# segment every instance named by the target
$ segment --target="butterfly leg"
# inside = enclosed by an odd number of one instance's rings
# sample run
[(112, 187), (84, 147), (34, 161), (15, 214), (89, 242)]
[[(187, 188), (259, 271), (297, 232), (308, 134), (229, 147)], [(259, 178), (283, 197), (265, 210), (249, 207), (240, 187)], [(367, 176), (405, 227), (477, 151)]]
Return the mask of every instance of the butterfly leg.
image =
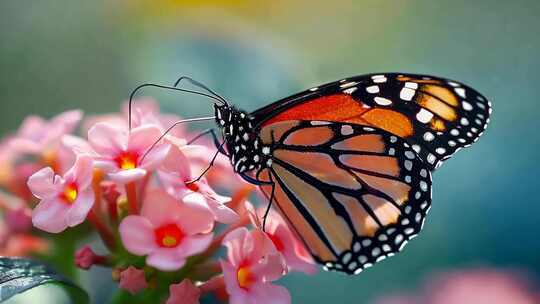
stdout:
[(215, 132), (215, 129), (211, 128), (204, 131), (200, 133), (188, 141), (188, 144), (192, 144), (200, 138), (206, 135), (210, 134), (212, 137), (215, 145), (219, 152), (227, 156), (229, 156), (227, 152), (223, 149), (223, 147), (218, 138)]
[(263, 218), (263, 222), (262, 226), (263, 228), (263, 232), (265, 232), (266, 222), (267, 218), (273, 202), (275, 193), (275, 184), (272, 179), (271, 175), (269, 175), (272, 186), (271, 193), (268, 205), (265, 211)]
[(188, 185), (192, 183), (197, 182), (210, 170), (214, 163), (217, 158), (217, 157), (220, 152), (219, 150), (223, 148), (223, 146), (225, 143), (225, 141), (218, 146), (218, 150), (213, 156), (209, 164), (198, 177), (188, 182), (185, 183), (188, 184)]

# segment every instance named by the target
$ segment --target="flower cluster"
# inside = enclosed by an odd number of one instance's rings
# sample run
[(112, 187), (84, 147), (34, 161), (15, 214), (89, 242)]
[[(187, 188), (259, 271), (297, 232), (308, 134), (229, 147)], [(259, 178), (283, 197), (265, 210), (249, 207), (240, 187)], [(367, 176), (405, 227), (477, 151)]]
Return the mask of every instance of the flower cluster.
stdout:
[[(165, 134), (168, 127), (181, 118), (162, 114), (153, 100), (145, 99), (134, 102), (130, 125), (126, 106), (120, 113), (84, 118), (80, 111), (68, 111), (48, 121), (36, 116), (28, 117), (18, 131), (0, 142), (0, 207), (3, 215), (0, 220), (0, 255), (26, 255), (46, 252), (57, 234), (83, 226), (93, 227), (108, 250), (99, 254), (86, 244), (74, 253), (74, 264), (81, 269), (89, 269), (95, 265), (111, 268), (113, 277), (124, 292), (151, 299), (161, 298), (168, 303), (198, 303), (200, 297), (210, 296), (234, 303), (291, 303), (288, 289), (273, 283), (292, 270), (312, 274), (317, 271), (313, 260), (300, 241), (277, 212), (270, 212), (264, 228), (260, 223), (265, 210), (258, 210), (247, 200), (255, 191), (254, 187), (240, 180), (232, 171), (226, 157), (220, 155), (207, 175), (200, 176), (217, 149), (201, 138), (198, 144), (188, 140), (197, 135), (179, 127)], [(227, 249), (226, 257), (218, 257), (221, 245)], [(73, 135), (80, 123), (81, 136)], [(228, 195), (219, 195), (215, 189)]]

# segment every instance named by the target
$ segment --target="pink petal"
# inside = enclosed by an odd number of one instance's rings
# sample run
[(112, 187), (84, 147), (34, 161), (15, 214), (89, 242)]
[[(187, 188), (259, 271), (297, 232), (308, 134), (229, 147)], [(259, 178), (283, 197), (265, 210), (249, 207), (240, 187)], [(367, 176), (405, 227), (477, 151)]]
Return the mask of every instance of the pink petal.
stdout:
[(156, 268), (163, 271), (175, 271), (179, 269), (184, 265), (186, 261), (184, 257), (179, 256), (175, 248), (158, 248), (158, 249), (149, 254), (146, 260), (147, 264)]
[(208, 248), (213, 239), (213, 232), (208, 234), (187, 237), (183, 239), (177, 249), (178, 254), (183, 257), (187, 257), (198, 254), (202, 252)]
[(148, 219), (152, 224), (156, 228), (169, 224), (176, 223), (179, 219), (180, 215), (184, 212), (179, 201), (161, 189), (156, 189), (147, 193), (141, 212), (141, 215)]
[(281, 254), (277, 253), (273, 254), (269, 254), (264, 257), (260, 262), (252, 266), (252, 271), (257, 277), (264, 278), (264, 281), (273, 281), (278, 279), (283, 276), (287, 269), (285, 263)]
[(282, 286), (280, 286), (268, 283), (260, 283), (253, 285), (250, 289), (250, 297), (254, 303), (267, 304), (287, 304), (291, 303), (291, 298), (290, 294), (287, 289)]
[(223, 245), (227, 247), (228, 251), (228, 259), (233, 265), (238, 266), (243, 261), (244, 257), (244, 251), (243, 253), (244, 243), (245, 239), (249, 236), (249, 231), (244, 227), (240, 227), (228, 233), (223, 240)]
[(90, 144), (94, 151), (101, 155), (113, 157), (120, 151), (125, 151), (127, 143), (127, 132), (119, 128), (109, 124), (105, 123), (96, 123), (88, 132), (88, 139)]
[(65, 203), (56, 198), (47, 198), (42, 200), (32, 212), (32, 221), (35, 227), (47, 232), (54, 233), (58, 233), (66, 229), (68, 225), (66, 221), (68, 212), (70, 207)]
[(236, 222), (239, 221), (240, 217), (234, 210), (221, 203), (219, 203), (213, 199), (209, 199), (208, 198), (207, 203), (215, 217), (216, 221), (226, 224), (231, 224)]
[(164, 161), (168, 154), (170, 150), (170, 145), (166, 144), (162, 144), (154, 147), (148, 152), (142, 161), (142, 163), (138, 166), (144, 169), (150, 170), (154, 169), (160, 165)]
[(111, 159), (109, 158), (100, 157), (96, 156), (93, 163), (94, 167), (98, 168), (106, 172), (115, 172), (120, 170), (117, 163)]
[(154, 227), (149, 220), (141, 216), (130, 215), (123, 219), (119, 227), (120, 235), (125, 248), (130, 252), (137, 255), (146, 255), (158, 248), (155, 238)]
[(257, 229), (250, 232), (250, 235), (246, 239), (243, 245), (243, 251), (249, 253), (248, 260), (251, 263), (259, 263), (260, 259), (269, 254), (278, 253), (273, 243), (269, 238), (267, 234), (262, 231)]
[(76, 154), (95, 154), (95, 153), (88, 142), (84, 139), (80, 137), (71, 135), (67, 134), (69, 135), (64, 135), (62, 138), (62, 144), (67, 148), (71, 150)]
[(29, 188), (34, 195), (35, 196), (40, 199), (54, 196), (59, 193), (58, 185), (57, 187), (53, 182), (55, 176), (54, 172), (49, 166), (38, 171), (31, 176), (28, 180), (27, 184)]
[(155, 141), (159, 139), (162, 133), (158, 127), (153, 125), (142, 125), (144, 126), (137, 127), (131, 130), (128, 141), (127, 150), (130, 151), (136, 151), (141, 153), (145, 153), (155, 142)]
[(89, 212), (93, 206), (95, 197), (94, 196), (94, 192), (92, 188), (84, 190), (86, 191), (79, 192), (77, 199), (73, 203), (67, 215), (66, 221), (68, 226), (72, 227), (77, 225), (83, 222), (86, 218)]
[(184, 179), (180, 177), (176, 174), (168, 171), (158, 170), (157, 172), (161, 183), (168, 193), (178, 199), (181, 199), (189, 193), (193, 192), (186, 187)]
[(302, 243), (298, 240), (288, 228), (284, 226), (286, 224), (282, 223), (281, 225), (277, 226), (274, 230), (273, 234), (281, 241), (284, 246), (284, 248), (281, 252), (285, 259), (286, 263), (291, 270), (299, 271), (303, 272), (307, 274), (313, 274), (317, 272), (317, 268), (313, 259)]
[(147, 171), (143, 169), (139, 168), (133, 168), (135, 169), (124, 170), (120, 170), (116, 172), (112, 173), (109, 173), (109, 177), (114, 181), (119, 184), (125, 184), (136, 181), (141, 179), (146, 176)]
[(171, 149), (170, 149), (169, 153), (163, 163), (163, 168), (165, 171), (169, 171), (177, 174), (179, 178), (183, 181), (187, 181), (191, 180), (191, 175), (190, 162), (186, 156), (181, 151), (176, 145), (171, 145)]
[(67, 133), (71, 132), (82, 118), (84, 113), (80, 110), (70, 110), (72, 111), (67, 111), (62, 113), (51, 119), (51, 125), (57, 125), (62, 127), (63, 131), (63, 132)]
[(65, 174), (65, 178), (66, 182), (75, 182), (80, 190), (86, 189), (91, 185), (93, 177), (93, 161), (91, 157), (86, 155), (80, 155), (76, 160), (74, 166)]
[(191, 235), (210, 232), (213, 228), (214, 224), (214, 216), (208, 207), (200, 196), (190, 195), (184, 197), (184, 203), (180, 205), (181, 207), (181, 211), (176, 222), (186, 234)]
[(220, 259), (220, 264), (223, 272), (226, 289), (227, 293), (232, 296), (239, 294), (241, 295), (245, 295), (245, 291), (238, 285), (237, 269), (234, 265), (224, 260)]
[(46, 123), (44, 119), (40, 117), (35, 115), (31, 115), (31, 116), (26, 117), (22, 123), (17, 133), (18, 136), (30, 138), (35, 138), (37, 134), (42, 134), (45, 130), (45, 125)]

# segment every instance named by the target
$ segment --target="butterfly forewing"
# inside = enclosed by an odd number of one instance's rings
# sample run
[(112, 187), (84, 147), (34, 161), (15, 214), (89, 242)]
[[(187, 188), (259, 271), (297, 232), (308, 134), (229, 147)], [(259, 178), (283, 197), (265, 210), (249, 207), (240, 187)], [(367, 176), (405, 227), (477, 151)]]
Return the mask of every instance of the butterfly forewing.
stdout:
[[(262, 169), (257, 179), (274, 181), (274, 202), (298, 234), (317, 261), (329, 269), (355, 274), (398, 251), (420, 231), (431, 201), (431, 177), (428, 166), (421, 160), (408, 143), (397, 136), (383, 130), (363, 125), (321, 121), (293, 121), (276, 122), (263, 127), (260, 132), (263, 143), (273, 145), (271, 168)], [(263, 190), (267, 196), (271, 196), (271, 186), (264, 186)]]
[(375, 74), (352, 77), (311, 89), (276, 102), (253, 113), (253, 120), (260, 128), (280, 121), (297, 120), (318, 120), (367, 125), (385, 130), (406, 140), (431, 170), (439, 166), (456, 151), (475, 142), (483, 132), (489, 120), (491, 105), (482, 95), (473, 89), (458, 82), (431, 76), (392, 73), (390, 74)]

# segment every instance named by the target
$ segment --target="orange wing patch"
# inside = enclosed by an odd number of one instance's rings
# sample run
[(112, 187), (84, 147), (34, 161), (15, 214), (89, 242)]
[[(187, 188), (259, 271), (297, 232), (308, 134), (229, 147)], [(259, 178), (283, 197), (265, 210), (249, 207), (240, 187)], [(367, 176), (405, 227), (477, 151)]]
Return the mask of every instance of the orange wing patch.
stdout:
[(404, 115), (398, 112), (389, 109), (371, 108), (356, 100), (347, 94), (336, 94), (314, 99), (296, 106), (277, 115), (263, 124), (263, 126), (271, 125), (281, 121), (296, 120), (317, 120), (359, 124), (372, 126), (380, 128), (402, 137), (407, 137), (413, 134), (413, 126), (409, 119)]

